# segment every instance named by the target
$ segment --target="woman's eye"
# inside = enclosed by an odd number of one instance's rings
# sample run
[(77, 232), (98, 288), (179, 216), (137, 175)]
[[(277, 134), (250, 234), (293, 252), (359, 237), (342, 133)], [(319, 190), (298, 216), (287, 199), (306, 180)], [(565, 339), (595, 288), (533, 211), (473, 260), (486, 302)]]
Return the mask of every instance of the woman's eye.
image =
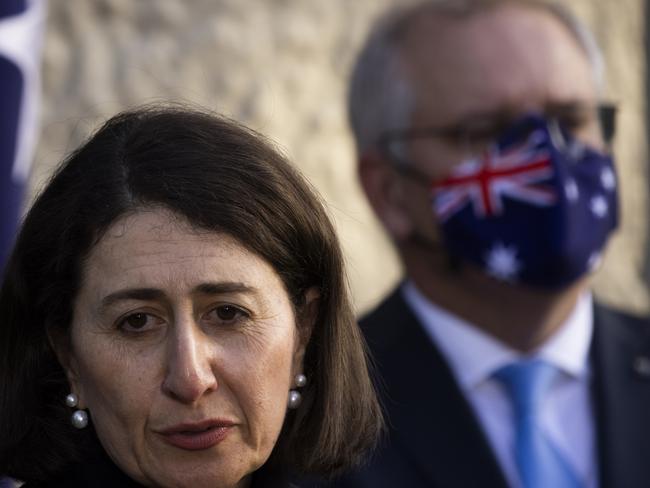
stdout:
[(215, 307), (210, 314), (220, 322), (233, 322), (238, 320), (250, 316), (247, 312), (240, 308), (233, 305), (226, 304)]
[(152, 315), (145, 313), (134, 313), (127, 316), (120, 321), (119, 326), (121, 329), (129, 331), (140, 331), (146, 327), (150, 328), (161, 320), (156, 320)]

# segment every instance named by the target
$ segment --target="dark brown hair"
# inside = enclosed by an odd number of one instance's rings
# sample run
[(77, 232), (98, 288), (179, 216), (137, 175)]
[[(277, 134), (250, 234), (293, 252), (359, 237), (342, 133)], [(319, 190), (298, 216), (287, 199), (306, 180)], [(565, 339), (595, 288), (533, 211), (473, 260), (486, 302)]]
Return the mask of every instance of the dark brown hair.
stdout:
[(305, 373), (310, 379), (300, 408), (289, 413), (269, 464), (295, 472), (331, 476), (358, 463), (363, 452), (375, 443), (383, 421), (369, 376), (363, 342), (351, 309), (339, 243), (325, 209), (305, 181), (264, 138), (241, 125), (218, 116), (180, 108), (148, 107), (120, 114), (111, 119), (62, 164), (27, 215), (7, 266), (0, 294), (0, 473), (28, 481), (49, 479), (71, 463), (83, 459), (85, 446), (92, 441), (92, 428), (80, 432), (71, 427), (64, 400), (70, 386), (48, 340), (48, 333), (67, 334), (71, 322), (73, 301), (78, 291), (85, 258), (112, 223), (125, 214), (150, 206), (169, 208), (200, 229), (227, 233), (274, 266), (299, 314), (308, 288), (316, 287), (320, 292), (317, 318), (304, 360)]

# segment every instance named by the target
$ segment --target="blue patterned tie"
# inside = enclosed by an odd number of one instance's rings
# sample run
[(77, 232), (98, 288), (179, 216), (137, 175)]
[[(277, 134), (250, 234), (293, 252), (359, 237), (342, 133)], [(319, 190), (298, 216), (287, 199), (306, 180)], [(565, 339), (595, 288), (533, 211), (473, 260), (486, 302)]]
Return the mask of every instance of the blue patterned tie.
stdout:
[(539, 417), (542, 402), (554, 377), (558, 374), (558, 370), (551, 365), (539, 360), (531, 360), (504, 366), (495, 373), (495, 378), (504, 385), (510, 396), (513, 406), (516, 431), (516, 461), (523, 488), (577, 488), (582, 486), (567, 461), (547, 437), (541, 428)]

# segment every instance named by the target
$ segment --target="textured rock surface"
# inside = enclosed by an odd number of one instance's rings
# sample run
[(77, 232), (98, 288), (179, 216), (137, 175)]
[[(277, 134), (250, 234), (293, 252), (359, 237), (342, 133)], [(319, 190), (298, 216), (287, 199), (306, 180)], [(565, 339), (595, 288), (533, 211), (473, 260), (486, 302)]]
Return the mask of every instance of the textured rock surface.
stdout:
[[(137, 104), (170, 99), (195, 103), (223, 112), (272, 137), (321, 192), (339, 229), (348, 258), (350, 281), (358, 308), (362, 311), (380, 297), (399, 277), (399, 265), (361, 195), (354, 172), (353, 147), (346, 124), (344, 102), (348, 69), (373, 18), (396, 0), (51, 0), (44, 54), (44, 90), (41, 138), (32, 179), (32, 191), (37, 191), (58, 161), (92, 131), (100, 121), (120, 110)], [(597, 280), (597, 292), (608, 301), (639, 310), (647, 308), (647, 191), (644, 97), (643, 6), (642, 0), (579, 1), (572, 4), (595, 30), (605, 49), (610, 67), (609, 96), (622, 105), (617, 146), (624, 193), (622, 230), (612, 244), (605, 266)]]

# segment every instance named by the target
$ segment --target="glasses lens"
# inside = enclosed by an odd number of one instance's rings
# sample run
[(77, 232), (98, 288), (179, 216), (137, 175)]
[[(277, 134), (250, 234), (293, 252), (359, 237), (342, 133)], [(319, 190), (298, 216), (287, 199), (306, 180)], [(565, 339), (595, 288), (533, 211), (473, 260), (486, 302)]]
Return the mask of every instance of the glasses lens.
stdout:
[[(387, 132), (381, 136), (379, 143), (386, 156), (395, 161), (418, 160), (425, 161), (430, 157), (438, 159), (441, 152), (454, 151), (457, 156), (464, 159), (482, 156), (506, 134), (508, 139), (525, 140), (534, 127), (519, 123), (511, 117), (487, 116), (440, 128), (417, 128)], [(617, 108), (614, 104), (600, 104), (596, 106), (590, 104), (570, 103), (551, 107), (543, 114), (548, 120), (558, 124), (561, 132), (588, 144), (600, 145), (603, 139), (608, 146), (614, 137)], [(517, 133), (511, 133), (515, 129)]]
[(608, 145), (612, 143), (615, 134), (616, 126), (617, 107), (612, 104), (601, 104), (598, 108), (598, 113), (603, 139)]

